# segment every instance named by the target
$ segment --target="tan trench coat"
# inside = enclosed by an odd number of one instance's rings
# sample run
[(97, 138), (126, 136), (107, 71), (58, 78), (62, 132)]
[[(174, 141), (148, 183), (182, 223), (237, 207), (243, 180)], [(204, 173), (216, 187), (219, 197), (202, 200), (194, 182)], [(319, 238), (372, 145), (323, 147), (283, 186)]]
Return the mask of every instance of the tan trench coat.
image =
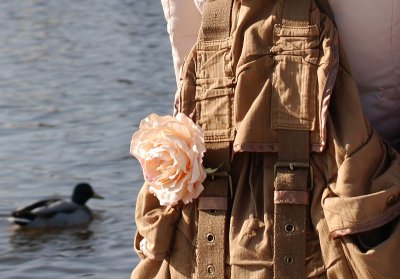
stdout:
[[(206, 39), (200, 35), (196, 46), (186, 58), (176, 108), (190, 116), (205, 129), (206, 142), (231, 142), (234, 155), (230, 170), (233, 181), (233, 191), (230, 203), (225, 278), (273, 278), (274, 166), (278, 159), (278, 130), (282, 129), (310, 131), (310, 161), (313, 171), (313, 188), (310, 196), (309, 211), (310, 218), (306, 246), (306, 278), (397, 278), (400, 268), (397, 255), (400, 250), (400, 226), (398, 220), (400, 209), (400, 155), (371, 128), (361, 110), (357, 89), (340, 48), (335, 27), (327, 15), (319, 10), (329, 13), (324, 2), (318, 7), (312, 0), (309, 25), (301, 28), (284, 25), (284, 0), (269, 1), (255, 0), (233, 1), (230, 29), (226, 38)], [(138, 231), (135, 238), (135, 249), (142, 259), (130, 278), (200, 278), (196, 262), (198, 209), (196, 202), (174, 207), (161, 207), (157, 199), (144, 186), (139, 194), (136, 207), (136, 220)], [(210, 31), (203, 28), (203, 34)], [(219, 16), (224, 17), (221, 10)]]

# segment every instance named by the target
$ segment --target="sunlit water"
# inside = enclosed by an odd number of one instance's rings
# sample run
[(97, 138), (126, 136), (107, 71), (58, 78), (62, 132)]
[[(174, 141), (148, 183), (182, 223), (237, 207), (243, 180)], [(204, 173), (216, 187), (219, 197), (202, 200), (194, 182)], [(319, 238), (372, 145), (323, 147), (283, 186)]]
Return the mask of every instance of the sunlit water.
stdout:
[[(131, 135), (137, 128), (140, 120), (152, 112), (163, 114), (171, 113), (174, 88), (174, 81), (169, 42), (160, 2), (155, 0), (1, 0), (0, 5), (0, 279), (59, 278), (128, 278), (138, 259), (131, 248), (135, 226), (133, 216), (136, 197), (142, 182), (142, 176), (138, 163), (128, 154)], [(94, 211), (95, 219), (87, 226), (58, 231), (14, 231), (5, 219), (9, 212), (18, 207), (52, 194), (70, 195), (74, 184), (83, 181), (91, 183), (96, 191), (107, 198), (103, 200), (90, 200), (88, 204)]]

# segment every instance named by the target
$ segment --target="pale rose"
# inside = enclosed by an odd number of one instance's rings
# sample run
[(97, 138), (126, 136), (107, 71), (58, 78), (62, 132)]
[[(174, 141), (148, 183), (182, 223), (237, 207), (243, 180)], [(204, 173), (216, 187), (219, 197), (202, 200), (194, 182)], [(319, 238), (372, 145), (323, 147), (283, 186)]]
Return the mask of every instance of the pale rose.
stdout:
[(152, 114), (140, 122), (139, 130), (133, 135), (130, 149), (130, 153), (138, 159), (142, 167), (145, 180), (149, 187), (149, 191), (155, 194), (159, 200), (161, 205), (175, 205), (181, 200), (186, 204), (197, 198), (204, 189), (202, 183), (206, 177), (206, 173), (202, 165), (202, 160), (205, 150), (203, 133), (200, 127), (184, 114), (178, 113), (175, 117), (169, 116), (159, 116), (156, 114)]

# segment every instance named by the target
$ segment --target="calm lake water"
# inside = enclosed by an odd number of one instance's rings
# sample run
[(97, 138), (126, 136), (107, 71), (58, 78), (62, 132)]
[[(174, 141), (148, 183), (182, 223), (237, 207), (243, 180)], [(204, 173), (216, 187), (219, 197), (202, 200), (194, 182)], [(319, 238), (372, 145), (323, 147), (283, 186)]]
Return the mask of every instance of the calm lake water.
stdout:
[[(142, 175), (138, 162), (128, 154), (131, 135), (137, 130), (140, 120), (152, 112), (170, 115), (175, 88), (170, 47), (160, 0), (1, 0), (0, 5), (0, 229), (0, 279), (59, 278), (129, 278), (132, 269), (139, 261), (132, 248), (135, 226), (133, 217), (136, 197), (142, 182)], [(14, 231), (6, 220), (7, 215), (16, 208), (49, 195), (56, 194), (69, 196), (74, 185), (83, 181), (91, 183), (96, 191), (105, 196), (106, 200), (89, 200), (88, 205), (94, 212), (95, 218), (88, 226), (58, 231), (46, 231), (32, 232)]]

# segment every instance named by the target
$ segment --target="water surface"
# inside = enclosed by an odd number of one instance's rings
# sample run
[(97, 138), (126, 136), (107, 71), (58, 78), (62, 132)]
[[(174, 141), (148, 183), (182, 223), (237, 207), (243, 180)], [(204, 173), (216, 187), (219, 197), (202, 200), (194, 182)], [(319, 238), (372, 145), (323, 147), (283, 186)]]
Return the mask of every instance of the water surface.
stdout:
[[(171, 114), (173, 96), (175, 88), (169, 42), (160, 2), (156, 0), (145, 1), (133, 0), (26, 0), (22, 1), (2, 0), (0, 4), (0, 224), (0, 279), (59, 278), (128, 278), (138, 259), (131, 248), (135, 228), (133, 215), (136, 197), (142, 182), (142, 175), (138, 163), (128, 154), (131, 135), (137, 128), (140, 120), (152, 112), (163, 114)], [(96, 191), (105, 196), (106, 200), (90, 200), (88, 204), (94, 211), (95, 219), (87, 226), (65, 230), (17, 232), (11, 228), (5, 218), (9, 212), (18, 207), (52, 194), (69, 196), (75, 184), (84, 181), (91, 183)]]

